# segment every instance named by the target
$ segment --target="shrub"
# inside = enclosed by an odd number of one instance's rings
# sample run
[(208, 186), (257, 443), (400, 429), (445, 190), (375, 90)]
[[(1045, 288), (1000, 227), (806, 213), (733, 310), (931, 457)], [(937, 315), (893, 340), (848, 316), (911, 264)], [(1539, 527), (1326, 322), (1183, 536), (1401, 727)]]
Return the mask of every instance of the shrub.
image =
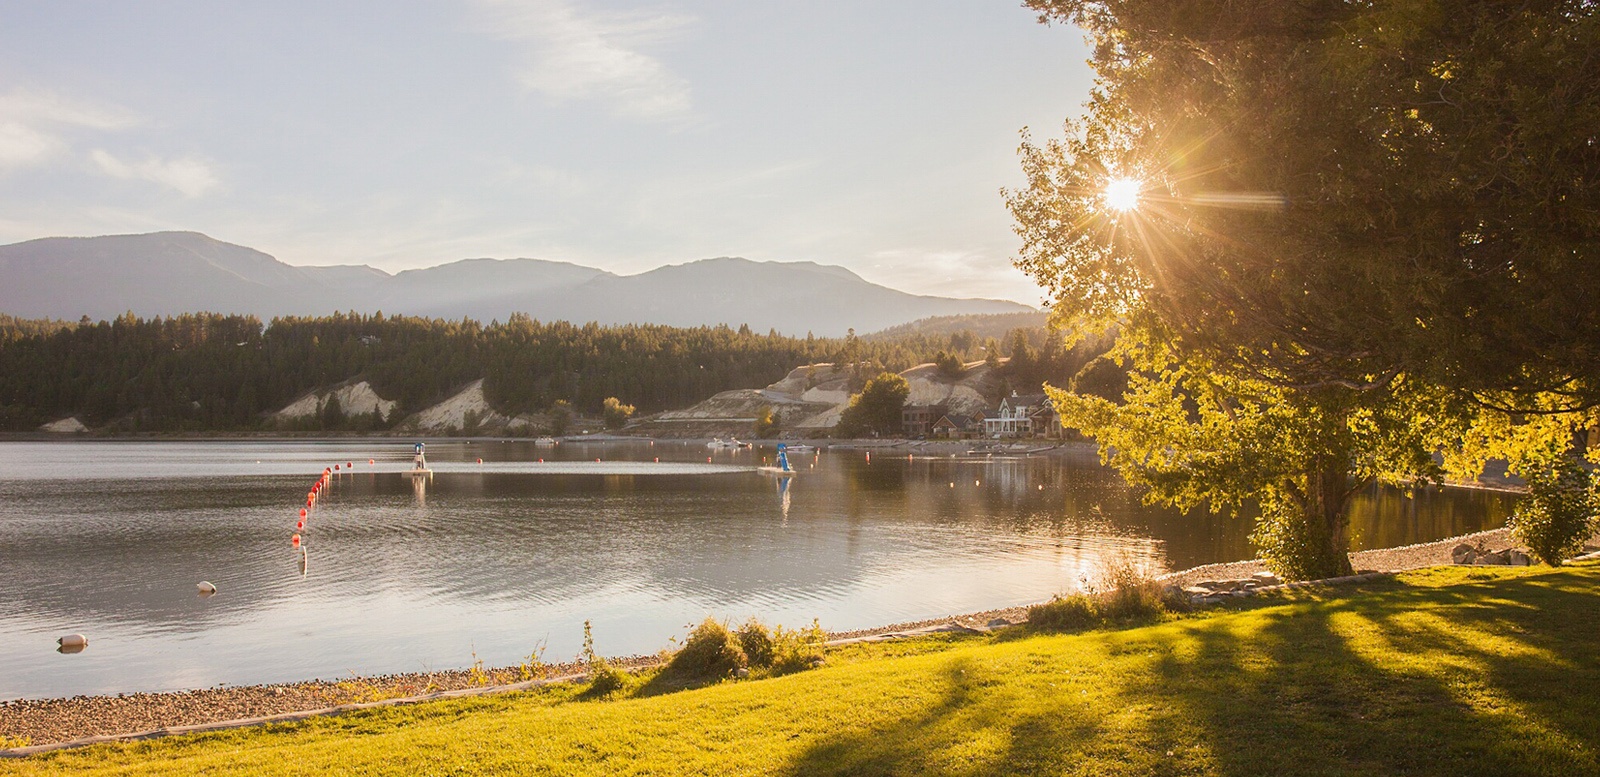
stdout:
[(1124, 557), (1108, 562), (1102, 576), (1102, 585), (1106, 590), (1101, 596), (1099, 611), (1101, 618), (1108, 621), (1121, 621), (1151, 619), (1171, 611), (1183, 611), (1189, 608), (1188, 599), (1179, 592), (1172, 594), (1172, 588), (1159, 582), (1143, 567)]
[(585, 620), (584, 625), (584, 640), (581, 660), (590, 669), (590, 685), (581, 695), (589, 697), (605, 697), (632, 686), (633, 678), (628, 672), (612, 665), (595, 652), (590, 621)]
[(1123, 556), (1107, 562), (1099, 578), (1087, 592), (1055, 597), (1051, 601), (1030, 607), (1028, 611), (1028, 624), (1035, 629), (1051, 631), (1081, 630), (1108, 623), (1156, 619), (1169, 612), (1183, 612), (1190, 609), (1189, 600), (1182, 592), (1155, 579), (1146, 568)]
[(741, 644), (741, 639), (723, 623), (709, 617), (690, 633), (683, 646), (671, 659), (663, 670), (664, 677), (677, 682), (696, 682), (731, 677), (740, 670), (747, 667), (749, 662)]
[(735, 632), (749, 666), (764, 668), (771, 667), (774, 659), (774, 643), (773, 636), (761, 622), (752, 617)]
[(1048, 602), (1031, 606), (1028, 610), (1028, 624), (1036, 629), (1052, 631), (1068, 631), (1086, 629), (1099, 623), (1098, 607), (1094, 599), (1083, 593), (1077, 593), (1069, 596), (1057, 596)]
[(1520, 502), (1508, 522), (1513, 538), (1527, 547), (1535, 557), (1552, 566), (1560, 566), (1566, 559), (1578, 554), (1595, 529), (1595, 503), (1590, 476), (1577, 462), (1562, 456), (1552, 464), (1526, 467), (1530, 472), (1519, 472), (1528, 483), (1529, 493)]
[(772, 656), (769, 668), (772, 674), (779, 675), (805, 670), (820, 665), (824, 659), (826, 634), (818, 621), (814, 620), (810, 626), (789, 631), (780, 625), (772, 631)]
[(1351, 574), (1348, 558), (1344, 552), (1329, 552), (1333, 545), (1330, 541), (1328, 527), (1321, 521), (1308, 516), (1304, 510), (1283, 494), (1273, 494), (1261, 498), (1261, 517), (1249, 538), (1270, 570), (1284, 580), (1316, 580)]

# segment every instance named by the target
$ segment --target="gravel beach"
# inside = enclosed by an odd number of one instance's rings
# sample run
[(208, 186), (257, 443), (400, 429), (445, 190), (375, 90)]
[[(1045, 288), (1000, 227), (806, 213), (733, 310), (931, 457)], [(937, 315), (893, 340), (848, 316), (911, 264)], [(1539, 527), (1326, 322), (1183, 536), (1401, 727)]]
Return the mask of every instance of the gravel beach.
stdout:
[[(530, 679), (519, 667), (489, 669), (479, 673), (468, 670), (353, 678), (341, 681), (314, 681), (279, 685), (206, 688), (172, 693), (150, 693), (37, 700), (17, 700), (0, 703), (0, 740), (11, 746), (50, 744), (93, 736), (120, 734), (273, 715), (461, 689), (508, 684)], [(1451, 563), (1450, 550), (1462, 542), (1497, 550), (1515, 546), (1505, 528), (1404, 547), (1359, 551), (1350, 556), (1356, 570), (1401, 571)], [(829, 633), (831, 642), (944, 626), (981, 631), (1000, 621), (1015, 623), (1025, 621), (1027, 607), (1012, 607), (888, 625), (866, 630)], [(1239, 579), (1266, 568), (1263, 562), (1256, 560), (1206, 565), (1162, 576), (1162, 581), (1183, 587), (1203, 581)], [(561, 664), (545, 666), (544, 676), (561, 676), (581, 671), (581, 665)], [(615, 660), (632, 668), (654, 665), (659, 659), (654, 656), (637, 656)]]

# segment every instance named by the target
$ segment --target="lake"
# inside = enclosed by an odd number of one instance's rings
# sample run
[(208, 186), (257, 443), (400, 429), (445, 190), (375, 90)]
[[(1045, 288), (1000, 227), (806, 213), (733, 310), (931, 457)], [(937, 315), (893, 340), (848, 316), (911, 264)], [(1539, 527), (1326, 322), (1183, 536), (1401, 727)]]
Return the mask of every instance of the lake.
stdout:
[[(1248, 521), (1146, 507), (1089, 452), (1012, 458), (831, 450), (793, 458), (801, 474), (786, 483), (756, 470), (773, 450), (709, 451), (703, 443), (567, 442), (551, 449), (525, 441), (429, 442), (432, 478), (411, 478), (409, 442), (381, 439), (332, 441), (0, 442), (0, 699), (178, 689), (465, 668), (477, 657), (490, 666), (515, 664), (541, 643), (547, 660), (568, 660), (580, 651), (583, 621), (591, 620), (597, 650), (610, 655), (656, 652), (706, 615), (847, 630), (1034, 602), (1080, 586), (1113, 557), (1171, 569), (1250, 557)], [(1405, 545), (1503, 525), (1513, 500), (1502, 493), (1453, 489), (1406, 495), (1374, 487), (1359, 495), (1352, 516), (1356, 548)], [(299, 549), (290, 544), (306, 493), (323, 468), (344, 463), (313, 510)], [(55, 652), (57, 636), (87, 634), (89, 649), (73, 655)], [(194, 586), (204, 579), (219, 593), (202, 599)]]

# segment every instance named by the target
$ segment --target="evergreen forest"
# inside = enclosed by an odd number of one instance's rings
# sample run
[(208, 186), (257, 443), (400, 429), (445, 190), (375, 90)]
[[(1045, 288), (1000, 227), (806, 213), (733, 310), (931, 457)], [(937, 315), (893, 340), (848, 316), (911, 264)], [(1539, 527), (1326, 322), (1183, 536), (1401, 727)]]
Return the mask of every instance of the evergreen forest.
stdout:
[(243, 431), (271, 429), (270, 414), (307, 393), (354, 380), (366, 380), (380, 396), (400, 403), (387, 419), (333, 414), (316, 420), (318, 430), (376, 431), (447, 397), (467, 383), (482, 378), (487, 399), (496, 410), (509, 415), (546, 410), (561, 402), (586, 415), (600, 416), (606, 399), (613, 396), (646, 414), (689, 406), (723, 390), (767, 386), (800, 365), (829, 362), (861, 365), (857, 372), (898, 371), (942, 357), (971, 361), (1018, 356), (1011, 378), (1021, 388), (1047, 380), (1065, 386), (1092, 356), (1084, 348), (1070, 349), (1041, 327), (1012, 330), (1003, 340), (962, 329), (948, 332), (948, 322), (932, 319), (927, 327), (902, 327), (890, 337), (817, 338), (755, 333), (746, 326), (680, 328), (652, 325), (608, 326), (539, 321), (520, 313), (501, 323), (353, 313), (311, 318), (278, 318), (265, 325), (255, 317), (204, 313), (144, 319), (129, 313), (110, 321), (40, 322), (0, 317), (0, 431), (24, 432), (69, 415), (108, 433)]

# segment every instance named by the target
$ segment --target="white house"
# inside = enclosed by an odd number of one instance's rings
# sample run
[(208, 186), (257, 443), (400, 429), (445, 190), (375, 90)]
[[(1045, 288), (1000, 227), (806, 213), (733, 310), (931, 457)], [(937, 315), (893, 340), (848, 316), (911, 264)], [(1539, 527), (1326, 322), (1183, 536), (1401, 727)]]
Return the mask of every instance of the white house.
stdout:
[(984, 418), (984, 434), (989, 437), (1028, 437), (1038, 433), (1050, 434), (1054, 430), (1048, 426), (1054, 417), (1054, 408), (1044, 393), (1021, 395), (1014, 391), (1011, 396), (1002, 399), (996, 416)]

